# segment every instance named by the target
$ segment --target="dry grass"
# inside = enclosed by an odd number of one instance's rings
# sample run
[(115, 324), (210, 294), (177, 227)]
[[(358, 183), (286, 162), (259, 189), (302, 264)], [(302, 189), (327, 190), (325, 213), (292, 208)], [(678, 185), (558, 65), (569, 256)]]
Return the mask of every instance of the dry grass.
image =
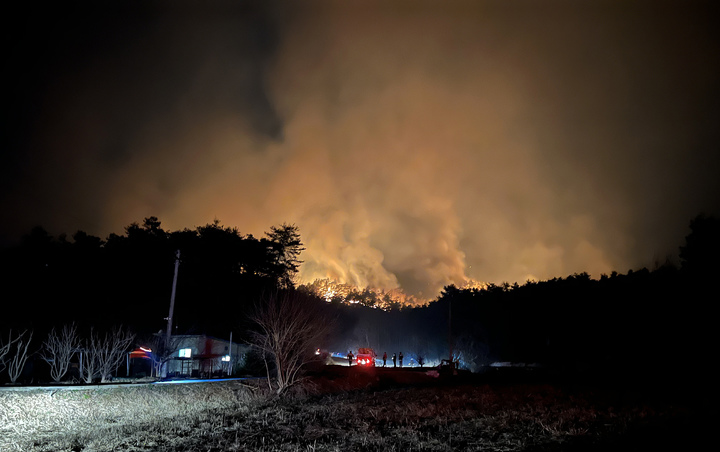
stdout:
[(151, 432), (164, 425), (176, 433), (187, 429), (187, 425), (214, 411), (229, 411), (237, 413), (247, 410), (256, 396), (253, 391), (238, 382), (218, 382), (211, 384), (162, 385), (139, 385), (109, 388), (98, 386), (85, 389), (38, 389), (23, 391), (0, 391), (0, 450), (114, 450), (116, 440), (137, 429)]
[(672, 405), (659, 405), (613, 393), (565, 391), (549, 385), (497, 385), (419, 386), (343, 391), (331, 394), (307, 394), (280, 399), (234, 382), (58, 391), (0, 392), (0, 450), (53, 451), (391, 451), (511, 450), (556, 451), (572, 448), (600, 450), (598, 445), (609, 444), (618, 449), (617, 440), (637, 427), (681, 419), (688, 414), (685, 408)]

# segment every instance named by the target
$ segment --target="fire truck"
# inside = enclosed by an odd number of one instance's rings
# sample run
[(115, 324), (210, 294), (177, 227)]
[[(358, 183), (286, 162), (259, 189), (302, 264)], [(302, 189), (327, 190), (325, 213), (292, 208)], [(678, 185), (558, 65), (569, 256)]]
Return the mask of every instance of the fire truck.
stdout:
[(356, 358), (356, 362), (358, 366), (373, 367), (375, 366), (375, 362), (376, 354), (373, 349), (369, 348), (359, 348), (357, 354)]

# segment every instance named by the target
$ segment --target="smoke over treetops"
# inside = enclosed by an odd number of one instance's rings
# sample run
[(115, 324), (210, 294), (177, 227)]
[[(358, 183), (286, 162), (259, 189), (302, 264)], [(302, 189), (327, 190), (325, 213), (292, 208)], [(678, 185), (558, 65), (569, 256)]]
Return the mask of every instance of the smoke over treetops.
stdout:
[(462, 285), (471, 279), (492, 282), (544, 279), (586, 271), (593, 275), (643, 266), (676, 253), (691, 218), (699, 212), (718, 213), (718, 74), (717, 34), (703, 2), (632, 4), (607, 1), (537, 5), (532, 2), (368, 2), (283, 3), (241, 6), (215, 1), (204, 7), (159, 3), (142, 11), (91, 11), (93, 21), (79, 20), (69, 12), (25, 11), (22, 34), (28, 37), (10, 57), (18, 92), (12, 100), (20, 112), (6, 141), (11, 152), (3, 174), (2, 208), (15, 218), (1, 230), (6, 240), (39, 223), (52, 232), (82, 230), (102, 236), (153, 214), (168, 228), (177, 229), (219, 220), (258, 237), (273, 224), (296, 223), (305, 244), (300, 282), (328, 278), (361, 287), (396, 288), (430, 299), (447, 283)]

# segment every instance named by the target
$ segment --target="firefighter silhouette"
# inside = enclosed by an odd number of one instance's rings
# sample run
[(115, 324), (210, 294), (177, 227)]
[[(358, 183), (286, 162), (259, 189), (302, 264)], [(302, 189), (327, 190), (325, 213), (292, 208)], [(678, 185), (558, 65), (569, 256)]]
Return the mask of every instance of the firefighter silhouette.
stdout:
[(394, 352), (392, 358), (393, 363), (393, 367), (396, 367), (396, 355)]
[(403, 354), (401, 351), (399, 354), (399, 367), (402, 368), (403, 362)]
[(387, 366), (386, 365), (387, 358), (387, 354), (385, 351), (383, 354), (383, 367)]
[(352, 367), (352, 361), (353, 363), (354, 356), (352, 352), (353, 351), (350, 351), (347, 356), (348, 362), (350, 367), (351, 365)]

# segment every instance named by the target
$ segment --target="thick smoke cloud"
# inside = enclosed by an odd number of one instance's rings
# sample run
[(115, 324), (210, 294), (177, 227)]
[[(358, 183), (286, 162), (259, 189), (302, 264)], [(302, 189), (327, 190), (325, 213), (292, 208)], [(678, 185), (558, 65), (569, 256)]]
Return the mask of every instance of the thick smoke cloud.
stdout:
[(432, 299), (445, 284), (463, 284), (468, 279), (495, 282), (550, 278), (587, 270), (592, 276), (646, 266), (677, 253), (690, 219), (699, 212), (719, 213), (718, 110), (720, 66), (711, 12), (701, 3), (584, 2), (580, 7), (571, 3), (499, 2), (313, 2), (257, 7), (203, 9), (159, 8), (130, 21), (106, 18), (102, 34), (95, 27), (68, 41), (74, 60), (34, 63), (33, 70), (48, 70), (28, 90), (39, 110), (11, 140), (22, 151), (2, 206), (16, 218), (14, 233), (41, 223), (52, 232), (82, 230), (102, 236), (154, 214), (170, 229), (201, 225), (216, 219), (257, 236), (282, 221), (299, 225), (306, 247), (301, 279), (329, 278), (362, 286), (397, 288)]

